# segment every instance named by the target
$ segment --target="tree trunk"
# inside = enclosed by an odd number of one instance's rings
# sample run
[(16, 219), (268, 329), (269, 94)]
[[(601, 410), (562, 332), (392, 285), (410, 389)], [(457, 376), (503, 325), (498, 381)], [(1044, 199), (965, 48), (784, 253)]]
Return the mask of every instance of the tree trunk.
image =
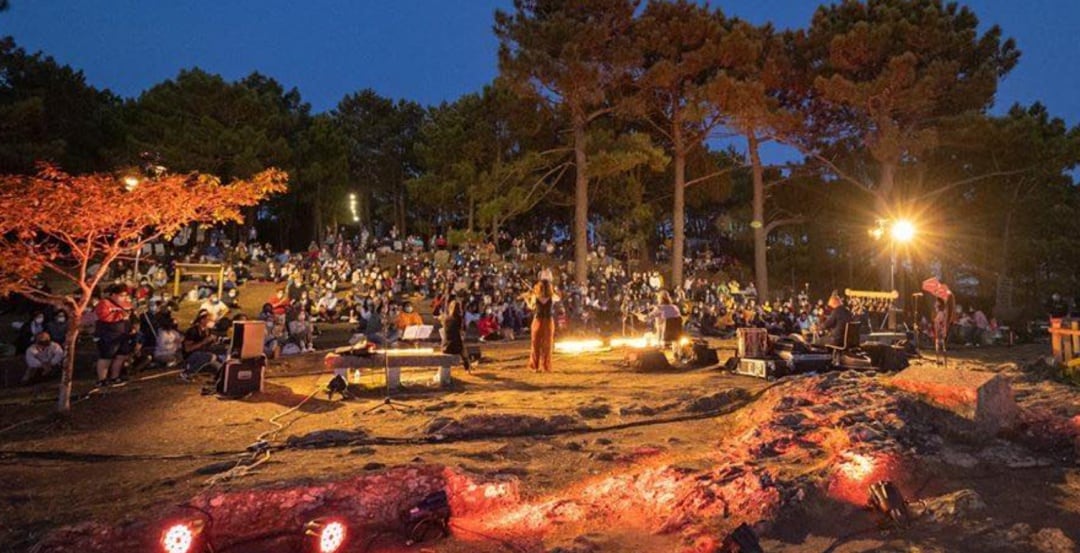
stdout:
[(76, 342), (79, 332), (80, 323), (84, 310), (76, 308), (73, 312), (67, 313), (69, 317), (69, 327), (65, 339), (65, 349), (66, 355), (59, 385), (57, 411), (61, 413), (69, 413), (71, 408), (71, 394), (76, 352)]
[(751, 225), (753, 230), (754, 250), (755, 285), (760, 299), (768, 298), (769, 286), (767, 260), (767, 237), (764, 219), (765, 194), (763, 168), (759, 151), (759, 141), (754, 132), (747, 134), (748, 146), (748, 152), (751, 164), (753, 193), (752, 204), (752, 220)]
[(573, 122), (575, 163), (576, 174), (575, 183), (575, 212), (573, 236), (574, 242), (574, 279), (576, 284), (583, 288), (587, 287), (588, 269), (587, 265), (588, 247), (588, 188), (586, 142), (586, 122), (583, 116), (576, 115)]
[(682, 286), (684, 275), (685, 225), (685, 173), (686, 155), (679, 118), (675, 117), (676, 122), (673, 126), (674, 189), (673, 206), (673, 232), (671, 287), (676, 289)]
[(323, 234), (322, 208), (321, 204), (322, 200), (321, 187), (321, 183), (317, 182), (315, 188), (315, 197), (312, 210), (314, 230), (314, 240), (319, 244), (321, 244), (323, 239), (322, 232)]
[[(892, 162), (882, 162), (878, 189), (876, 190), (875, 201), (876, 217), (890, 219), (899, 216), (893, 212), (893, 192), (897, 165)], [(879, 290), (890, 291), (891, 261), (891, 245), (892, 237), (886, 228), (886, 234), (882, 237), (879, 251), (876, 257), (879, 261), (884, 260), (879, 266), (878, 274), (879, 278)]]
[(995, 292), (995, 305), (992, 312), (995, 317), (1002, 318), (1006, 311), (1011, 311), (1012, 305), (1012, 297), (1006, 298), (1006, 293), (1011, 294), (1011, 290), (1006, 291), (1005, 286), (1008, 281), (1010, 266), (1009, 260), (1010, 250), (1009, 244), (1011, 233), (1011, 223), (1013, 216), (1011, 208), (1006, 214), (1001, 239), (1001, 249), (1000, 262)]
[(468, 216), (467, 229), (470, 234), (472, 234), (475, 228), (475, 200), (474, 195), (470, 186), (470, 190), (468, 192)]

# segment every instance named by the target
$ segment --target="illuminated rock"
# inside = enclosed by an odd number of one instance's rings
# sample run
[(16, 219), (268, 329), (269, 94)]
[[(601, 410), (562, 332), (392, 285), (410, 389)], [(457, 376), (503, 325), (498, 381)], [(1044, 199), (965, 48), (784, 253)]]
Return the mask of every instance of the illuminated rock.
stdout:
[(939, 423), (943, 423), (943, 430), (974, 439), (986, 439), (1014, 426), (1018, 411), (1008, 380), (999, 374), (994, 373), (942, 367), (924, 364), (909, 368), (896, 375), (890, 382), (894, 387), (916, 394), (931, 406), (945, 411), (956, 417), (940, 417)]

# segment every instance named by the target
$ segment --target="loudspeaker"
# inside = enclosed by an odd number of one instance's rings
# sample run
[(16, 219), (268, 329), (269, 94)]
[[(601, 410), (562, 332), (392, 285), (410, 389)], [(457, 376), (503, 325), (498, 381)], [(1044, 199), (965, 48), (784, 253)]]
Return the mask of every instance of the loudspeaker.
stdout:
[(231, 359), (226, 362), (221, 369), (217, 385), (217, 390), (219, 394), (229, 397), (237, 398), (263, 390), (266, 356), (261, 356), (256, 358), (237, 360), (239, 359)]
[(909, 360), (905, 352), (892, 346), (883, 344), (865, 344), (859, 347), (869, 356), (872, 365), (882, 371), (887, 372), (895, 372), (905, 369), (909, 364)]
[(715, 349), (710, 348), (706, 342), (702, 341), (696, 341), (691, 345), (692, 349), (691, 362), (696, 365), (705, 366), (715, 365), (719, 363), (718, 355)]
[(481, 348), (477, 346), (467, 346), (466, 350), (468, 359), (472, 362), (480, 362), (482, 358)]
[(234, 359), (252, 359), (264, 356), (264, 350), (266, 330), (266, 324), (261, 321), (234, 321), (232, 327), (232, 333), (229, 351), (229, 358)]
[(627, 355), (627, 360), (631, 369), (636, 371), (649, 372), (672, 370), (672, 368), (665, 355), (661, 350), (646, 350), (636, 349), (630, 351)]

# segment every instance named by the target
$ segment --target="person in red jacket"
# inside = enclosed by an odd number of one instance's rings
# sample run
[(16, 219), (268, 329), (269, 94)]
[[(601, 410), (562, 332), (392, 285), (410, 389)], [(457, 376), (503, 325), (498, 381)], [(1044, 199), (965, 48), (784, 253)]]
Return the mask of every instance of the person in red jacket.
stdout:
[(493, 337), (497, 339), (499, 331), (499, 325), (496, 318), (490, 309), (485, 311), (485, 312), (477, 322), (477, 327), (480, 338), (481, 341), (485, 341)]
[(94, 334), (97, 339), (99, 358), (96, 365), (97, 379), (97, 386), (119, 385), (123, 383), (120, 377), (122, 367), (133, 349), (134, 337), (131, 332), (131, 318), (132, 306), (128, 290), (122, 285), (114, 285), (108, 289), (106, 297), (101, 299), (95, 308), (96, 321)]
[(286, 294), (285, 289), (278, 289), (276, 293), (268, 299), (267, 303), (271, 306), (274, 315), (284, 316), (287, 312), (291, 304), (290, 298)]

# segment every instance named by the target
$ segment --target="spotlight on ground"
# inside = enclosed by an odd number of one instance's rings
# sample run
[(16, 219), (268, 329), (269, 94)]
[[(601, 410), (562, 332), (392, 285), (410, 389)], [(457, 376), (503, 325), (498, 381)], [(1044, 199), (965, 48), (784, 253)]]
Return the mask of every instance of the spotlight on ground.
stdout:
[(197, 519), (176, 522), (166, 527), (162, 534), (160, 542), (163, 553), (200, 553), (204, 551), (202, 536), (204, 521)]
[(719, 550), (719, 553), (764, 553), (760, 545), (757, 537), (754, 531), (745, 522), (726, 536)]
[(346, 525), (338, 520), (320, 518), (310, 521), (305, 526), (304, 533), (308, 540), (309, 550), (313, 553), (336, 553), (343, 550), (348, 537), (348, 530)]
[(447, 495), (445, 491), (438, 491), (430, 494), (410, 509), (402, 513), (401, 517), (403, 525), (407, 532), (409, 545), (425, 542), (444, 537), (449, 535), (449, 521), (451, 514)]
[(872, 484), (869, 489), (868, 507), (884, 514), (900, 525), (906, 525), (910, 518), (906, 501), (899, 489), (892, 481), (884, 480)]

